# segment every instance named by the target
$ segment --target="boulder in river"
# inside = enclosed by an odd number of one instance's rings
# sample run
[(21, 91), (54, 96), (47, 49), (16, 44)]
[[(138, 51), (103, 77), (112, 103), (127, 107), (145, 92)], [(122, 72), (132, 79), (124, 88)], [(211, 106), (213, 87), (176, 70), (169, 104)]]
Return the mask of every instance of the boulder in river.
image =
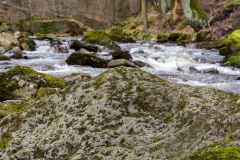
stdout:
[(14, 48), (4, 53), (4, 56), (6, 56), (10, 58), (19, 59), (21, 59), (23, 54), (22, 50), (18, 47), (14, 47)]
[(238, 51), (240, 51), (240, 28), (239, 30), (235, 30), (228, 38), (227, 44), (226, 47), (226, 54), (228, 54)]
[(133, 62), (133, 63), (140, 67), (151, 67), (149, 64), (138, 60), (134, 61)]
[(12, 35), (8, 33), (3, 32), (1, 33), (0, 34), (0, 46), (1, 46), (7, 51), (13, 49), (13, 48), (18, 46), (18, 42)]
[(108, 34), (109, 38), (113, 40), (113, 41), (125, 43), (134, 43), (136, 42), (134, 38), (128, 35), (126, 35), (122, 29), (118, 27), (114, 26), (112, 26), (112, 27), (108, 29), (106, 33)]
[(7, 57), (9, 56), (1, 55), (0, 53), (0, 61), (12, 60), (10, 59), (12, 58)]
[(239, 155), (240, 132), (239, 95), (205, 87), (193, 87), (182, 84), (171, 83), (149, 73), (133, 68), (120, 67), (111, 69), (92, 79), (68, 87), (62, 92), (40, 100), (35, 102), (19, 113), (9, 115), (0, 121), (0, 153), (1, 159), (49, 159), (50, 156), (54, 159), (88, 159), (187, 159), (193, 155), (198, 155), (203, 156), (208, 153), (221, 153), (222, 157), (230, 157), (234, 154)]
[(79, 51), (81, 49), (85, 49), (89, 51), (90, 52), (94, 52), (94, 53), (98, 52), (99, 48), (97, 46), (89, 44), (76, 40), (75, 40), (71, 43), (70, 48), (76, 50), (74, 51)]
[(17, 39), (22, 50), (29, 51), (34, 51), (36, 47), (36, 44), (33, 39), (30, 38), (26, 36), (21, 36), (17, 38)]
[(17, 66), (6, 72), (2, 73), (0, 73), (0, 101), (9, 100), (31, 100), (35, 98), (37, 94), (39, 88), (44, 87), (60, 88), (62, 89), (66, 87), (66, 82), (62, 80), (59, 78), (54, 77), (50, 75), (39, 73), (36, 71), (28, 67), (18, 66)]
[(118, 59), (116, 60), (112, 60), (109, 62), (108, 62), (107, 66), (110, 68), (118, 67), (122, 66), (131, 67), (137, 68), (137, 66), (133, 63), (125, 59)]
[(85, 53), (75, 52), (73, 53), (66, 59), (66, 63), (69, 65), (85, 65), (94, 67), (99, 68), (101, 68), (106, 67), (107, 63), (107, 61), (94, 55)]
[(225, 63), (223, 64), (237, 67), (240, 67), (240, 51), (238, 51), (233, 53), (232, 53), (228, 55), (224, 58)]
[(82, 40), (88, 43), (101, 45), (104, 46), (105, 46), (110, 49), (120, 49), (120, 46), (117, 44), (110, 38), (109, 37), (107, 33), (102, 31), (94, 30), (92, 31), (87, 33), (83, 39)]
[(116, 51), (109, 53), (111, 54), (113, 59), (123, 59), (130, 60), (131, 62), (132, 58), (132, 57), (130, 53), (128, 52), (130, 51), (124, 50), (114, 50)]

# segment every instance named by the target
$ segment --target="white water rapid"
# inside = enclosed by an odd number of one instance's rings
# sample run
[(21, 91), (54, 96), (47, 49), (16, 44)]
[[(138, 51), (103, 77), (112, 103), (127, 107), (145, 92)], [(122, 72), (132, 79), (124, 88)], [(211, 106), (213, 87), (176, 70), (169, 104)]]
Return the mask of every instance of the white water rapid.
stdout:
[[(132, 56), (134, 61), (138, 60), (149, 64), (152, 67), (142, 67), (141, 69), (156, 75), (168, 81), (187, 84), (194, 86), (208, 86), (223, 90), (240, 94), (240, 81), (236, 79), (240, 76), (240, 69), (230, 67), (222, 66), (220, 62), (224, 59), (219, 55), (217, 50), (209, 50), (195, 49), (193, 45), (186, 47), (179, 46), (176, 44), (158, 44), (154, 42), (145, 42), (141, 41), (136, 43), (119, 44), (123, 50), (129, 50)], [(62, 42), (62, 46), (61, 47), (66, 49), (66, 53), (58, 53), (51, 44), (49, 40), (35, 40), (37, 47), (36, 51), (24, 51), (24, 55), (25, 59), (6, 61), (0, 61), (0, 72), (4, 72), (17, 65), (29, 66), (39, 72), (50, 74), (56, 76), (63, 74), (78, 73), (76, 72), (87, 73), (94, 77), (107, 70), (107, 68), (97, 68), (78, 66), (70, 66), (65, 63), (65, 59), (75, 50), (68, 49), (72, 40), (79, 39), (77, 38), (56, 38)], [(110, 60), (109, 50), (102, 47), (102, 52), (98, 52), (96, 55), (105, 59)]]

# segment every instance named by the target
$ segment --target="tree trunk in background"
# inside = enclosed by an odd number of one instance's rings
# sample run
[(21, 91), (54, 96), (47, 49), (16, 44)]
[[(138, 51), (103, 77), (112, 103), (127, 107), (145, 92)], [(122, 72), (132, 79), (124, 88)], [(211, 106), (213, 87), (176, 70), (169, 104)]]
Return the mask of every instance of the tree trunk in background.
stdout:
[(160, 0), (161, 2), (161, 12), (162, 10), (161, 14), (162, 12), (162, 17), (165, 17), (167, 12), (167, 11), (171, 9), (171, 0)]
[(181, 21), (184, 17), (184, 13), (182, 4), (182, 0), (176, 0), (175, 2), (175, 6), (173, 12), (173, 23), (174, 25), (177, 21)]
[(116, 21), (116, 7), (115, 0), (108, 0), (109, 5), (110, 7), (108, 13), (108, 25), (110, 26), (112, 24), (114, 24), (112, 23)]
[(143, 25), (143, 29), (145, 32), (148, 28), (148, 24), (147, 13), (147, 0), (142, 0), (142, 13), (143, 23), (144, 27)]
[(193, 27), (195, 31), (198, 31), (202, 29), (206, 26), (207, 22), (207, 15), (203, 9), (202, 8), (198, 0), (182, 0), (183, 10), (184, 8), (184, 13), (186, 17), (189, 24)]

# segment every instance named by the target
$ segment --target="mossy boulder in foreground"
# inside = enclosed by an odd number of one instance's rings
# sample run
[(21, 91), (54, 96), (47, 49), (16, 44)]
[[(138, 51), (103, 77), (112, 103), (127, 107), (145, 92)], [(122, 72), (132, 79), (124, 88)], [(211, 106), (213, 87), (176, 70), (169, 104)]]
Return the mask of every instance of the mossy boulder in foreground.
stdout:
[[(134, 68), (120, 68), (111, 69), (92, 79), (68, 87), (61, 93), (40, 100), (29, 106), (27, 110), (6, 117), (0, 121), (0, 141), (3, 145), (0, 149), (0, 159), (94, 159), (166, 159), (170, 160), (183, 158), (208, 148), (239, 147), (240, 141), (240, 124), (239, 95), (204, 87), (192, 87), (187, 85), (171, 83), (166, 81), (151, 74)], [(224, 154), (220, 159), (224, 159)]]
[(94, 55), (89, 54), (85, 53), (76, 52), (72, 53), (66, 60), (66, 63), (70, 65), (85, 65), (94, 67), (99, 68), (101, 68), (106, 67), (107, 61)]
[(62, 80), (59, 78), (54, 77), (50, 75), (39, 73), (36, 71), (28, 67), (18, 66), (17, 66), (4, 73), (0, 73), (0, 101), (9, 100), (9, 99), (20, 100), (30, 100), (35, 98), (39, 88), (41, 87), (45, 87), (60, 88), (62, 89), (66, 87), (66, 82)]

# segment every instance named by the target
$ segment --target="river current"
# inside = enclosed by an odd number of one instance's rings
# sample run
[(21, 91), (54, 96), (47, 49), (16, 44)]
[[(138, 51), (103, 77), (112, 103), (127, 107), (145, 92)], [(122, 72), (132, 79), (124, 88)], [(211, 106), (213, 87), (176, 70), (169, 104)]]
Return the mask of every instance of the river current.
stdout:
[[(188, 84), (192, 86), (207, 86), (223, 90), (240, 94), (240, 82), (238, 79), (240, 76), (240, 69), (230, 67), (222, 66), (222, 62), (224, 57), (219, 55), (217, 50), (210, 50), (196, 49), (194, 44), (188, 45), (187, 47), (179, 46), (176, 44), (158, 44), (154, 42), (139, 41), (135, 43), (119, 44), (122, 49), (130, 51), (134, 61), (141, 61), (150, 65), (150, 67), (142, 67), (141, 69), (156, 75), (168, 81), (173, 82)], [(69, 48), (71, 41), (76, 39), (81, 40), (80, 38), (56, 38), (62, 43), (61, 47), (64, 48), (66, 53), (59, 53), (50, 42), (49, 40), (34, 40), (37, 45), (36, 51), (25, 51), (23, 56), (27, 59), (18, 59), (20, 60), (13, 59), (10, 61), (0, 61), (0, 72), (4, 72), (17, 65), (27, 66), (32, 68), (39, 72), (50, 74), (56, 76), (64, 74), (79, 73), (88, 73), (93, 77), (94, 77), (107, 70), (107, 68), (97, 68), (78, 66), (70, 66), (65, 63), (66, 58), (75, 51)], [(101, 51), (96, 54), (98, 56), (107, 60), (111, 59), (110, 51), (104, 47), (101, 47)]]

